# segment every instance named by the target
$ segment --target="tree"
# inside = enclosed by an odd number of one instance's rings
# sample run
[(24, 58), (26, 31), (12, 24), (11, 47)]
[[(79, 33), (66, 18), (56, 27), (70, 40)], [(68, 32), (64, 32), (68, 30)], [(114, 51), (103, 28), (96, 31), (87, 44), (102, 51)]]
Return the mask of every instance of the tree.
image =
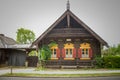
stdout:
[(120, 44), (116, 45), (118, 46), (112, 46), (107, 49), (103, 50), (102, 51), (103, 56), (120, 56)]
[(46, 61), (50, 59), (51, 57), (52, 52), (50, 48), (58, 44), (55, 43), (57, 42), (51, 42), (51, 43), (47, 45), (43, 45), (39, 50), (38, 52), (38, 56), (40, 63), (42, 66), (41, 67), (45, 66), (46, 65)]
[(47, 45), (43, 45), (40, 50), (40, 56), (39, 54), (40, 60), (45, 60), (43, 61), (48, 60), (52, 57), (51, 56), (52, 53), (50, 49)]
[(120, 56), (120, 44), (118, 44), (116, 52), (117, 53), (115, 54)]
[(28, 29), (21, 28), (17, 30), (17, 36), (16, 41), (19, 43), (23, 44), (27, 44), (31, 43), (35, 40), (35, 36), (34, 32)]
[(33, 51), (30, 51), (28, 55), (31, 56), (37, 56), (36, 53), (37, 55), (37, 51), (35, 50), (31, 50)]
[(52, 53), (50, 48), (58, 44), (55, 43), (57, 42), (52, 41), (54, 42), (52, 42), (47, 45), (43, 45), (39, 50), (39, 56), (38, 56), (40, 60), (48, 60), (52, 57), (51, 56)]

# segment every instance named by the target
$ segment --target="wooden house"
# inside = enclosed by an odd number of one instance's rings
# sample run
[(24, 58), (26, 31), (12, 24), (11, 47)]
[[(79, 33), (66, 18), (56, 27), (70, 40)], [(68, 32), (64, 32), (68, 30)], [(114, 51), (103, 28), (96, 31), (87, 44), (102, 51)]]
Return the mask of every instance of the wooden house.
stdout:
[(10, 52), (11, 54), (11, 50), (9, 50), (6, 48), (10, 45), (16, 44), (16, 42), (11, 38), (7, 37), (3, 34), (0, 34), (0, 66), (4, 65), (8, 65), (7, 64), (9, 57)]
[(107, 42), (106, 42), (98, 35), (89, 27), (75, 15), (70, 11), (70, 6), (68, 1), (67, 5), (67, 9), (50, 27), (40, 36), (33, 42), (32, 46), (35, 45), (38, 50), (42, 45), (52, 43), (50, 42), (55, 41), (57, 44), (57, 46), (51, 47), (52, 52), (52, 56), (50, 60), (46, 62), (47, 67), (54, 67), (71, 66), (75, 66), (79, 67), (84, 66), (92, 66), (92, 63), (95, 56), (101, 55), (101, 50), (102, 46), (108, 46)]
[[(25, 66), (25, 63), (27, 59), (28, 53), (30, 51), (34, 49), (35, 48), (30, 48), (31, 43), (30, 45), (25, 44), (27, 45), (19, 44), (17, 44), (15, 40), (11, 38), (4, 35), (5, 34), (0, 34), (0, 67), (3, 66), (12, 66), (10, 65), (15, 66)], [(28, 57), (28, 62), (29, 64), (32, 63), (30, 59), (29, 58), (31, 57)], [(34, 59), (34, 64), (38, 65), (37, 64), (37, 61), (36, 63)]]

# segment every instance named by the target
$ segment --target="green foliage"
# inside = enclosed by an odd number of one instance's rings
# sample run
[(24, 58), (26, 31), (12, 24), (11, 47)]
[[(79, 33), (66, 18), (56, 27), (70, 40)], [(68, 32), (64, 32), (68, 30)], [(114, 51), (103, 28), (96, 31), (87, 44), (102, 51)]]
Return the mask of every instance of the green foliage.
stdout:
[(32, 56), (36, 56), (37, 51), (34, 50), (32, 51), (27, 55)]
[(120, 56), (120, 44), (116, 45), (118, 46), (114, 46), (107, 48), (109, 49), (102, 50), (103, 57), (104, 56)]
[(116, 55), (116, 52), (117, 48), (115, 47), (111, 47), (108, 49), (108, 53), (110, 54), (107, 55)]
[(116, 52), (117, 53), (115, 54), (120, 56), (120, 44), (118, 44)]
[(104, 66), (104, 62), (102, 57), (98, 56), (96, 57), (95, 58), (95, 67), (98, 68), (103, 68)]
[(104, 62), (104, 67), (107, 68), (120, 68), (120, 56), (107, 56), (103, 58)]
[(37, 71), (46, 70), (46, 68), (42, 66), (40, 66), (35, 69)]
[(39, 60), (41, 60), (45, 61), (50, 59), (51, 57), (52, 52), (50, 48), (53, 46), (57, 45), (56, 42), (52, 41), (54, 42), (51, 42), (51, 43), (47, 45), (43, 45), (39, 50), (39, 56), (38, 54)]
[(49, 45), (48, 43), (49, 48), (50, 48), (57, 45), (56, 42), (52, 41)]
[(96, 67), (105, 68), (120, 68), (120, 43), (119, 45), (110, 47), (108, 49), (102, 50), (103, 57), (99, 57), (99, 58), (96, 57), (95, 59), (96, 63)]
[(42, 45), (42, 47), (38, 50), (38, 54), (39, 64), (42, 65), (37, 67), (39, 68), (40, 66), (40, 69), (45, 67), (46, 63), (46, 61), (50, 59), (51, 57), (52, 52), (50, 48), (53, 46), (56, 46), (57, 45), (56, 42), (51, 42), (50, 44), (46, 45)]
[(48, 60), (52, 57), (51, 56), (52, 53), (50, 49), (47, 45), (43, 45), (39, 50), (39, 52), (40, 56), (39, 54), (40, 60)]
[(17, 30), (17, 36), (16, 41), (19, 43), (23, 44), (32, 43), (35, 39), (35, 35), (33, 31), (27, 29), (21, 28)]
[(120, 56), (105, 56), (103, 57), (97, 57), (95, 58), (96, 64), (96, 66), (94, 67), (101, 68), (120, 68)]

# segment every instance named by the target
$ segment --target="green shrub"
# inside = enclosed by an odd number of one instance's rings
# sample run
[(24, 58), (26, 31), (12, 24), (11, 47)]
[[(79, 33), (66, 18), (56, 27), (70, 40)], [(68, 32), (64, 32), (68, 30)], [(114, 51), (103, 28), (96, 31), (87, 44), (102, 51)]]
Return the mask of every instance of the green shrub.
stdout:
[(98, 68), (103, 68), (104, 63), (103, 58), (99, 56), (100, 57), (95, 57), (95, 67)]
[(120, 56), (120, 44), (119, 44), (115, 46), (110, 46), (110, 47), (106, 49), (102, 49), (102, 55), (105, 56)]
[(33, 50), (31, 52), (30, 51), (28, 55), (31, 56), (37, 56), (36, 53), (37, 55), (37, 51)]
[(96, 61), (95, 67), (100, 68), (120, 68), (120, 56), (106, 56), (104, 57), (96, 57), (95, 59), (95, 63)]
[(104, 67), (107, 68), (120, 68), (120, 56), (106, 56), (103, 58), (104, 62)]

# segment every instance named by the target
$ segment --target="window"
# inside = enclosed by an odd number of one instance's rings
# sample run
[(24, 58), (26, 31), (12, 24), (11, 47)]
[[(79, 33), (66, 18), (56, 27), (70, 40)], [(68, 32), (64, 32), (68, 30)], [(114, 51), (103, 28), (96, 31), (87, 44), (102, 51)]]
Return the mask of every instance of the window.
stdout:
[(56, 50), (57, 49), (51, 49), (52, 53), (52, 56), (50, 57), (55, 58), (57, 57), (56, 53), (57, 55)]
[(86, 49), (86, 55), (88, 55), (88, 49)]
[(78, 51), (80, 51), (78, 55), (80, 55), (80, 58), (85, 59), (90, 59), (92, 55), (91, 48), (89, 43), (83, 43), (81, 44), (80, 45), (80, 50)]
[(65, 45), (64, 43), (64, 49), (63, 54), (64, 52), (63, 56), (64, 54), (63, 58), (64, 56), (64, 60), (74, 60), (76, 55), (75, 48), (74, 49), (74, 44), (70, 43), (66, 43)]
[(52, 54), (51, 55), (51, 59), (58, 59), (58, 55), (57, 57), (58, 53), (57, 50), (58, 52), (58, 45), (54, 45), (56, 46), (51, 47)]
[(66, 49), (66, 57), (70, 56), (68, 54), (68, 49)]
[(73, 51), (73, 49), (70, 49), (70, 57), (72, 57)]
[(82, 58), (89, 58), (89, 54), (88, 55), (89, 51), (88, 53), (88, 49), (85, 48), (83, 49), (82, 50)]
[(67, 49), (65, 50), (66, 52), (66, 58), (72, 58), (73, 51), (71, 50), (73, 49)]

